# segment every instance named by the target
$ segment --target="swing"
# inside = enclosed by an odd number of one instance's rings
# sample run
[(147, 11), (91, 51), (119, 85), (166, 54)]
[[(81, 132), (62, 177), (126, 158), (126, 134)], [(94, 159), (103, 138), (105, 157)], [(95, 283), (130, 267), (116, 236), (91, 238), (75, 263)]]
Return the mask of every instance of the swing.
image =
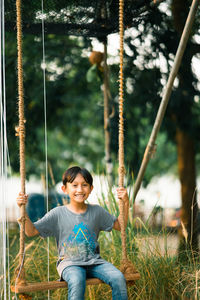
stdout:
[[(164, 95), (163, 96), (151, 136), (148, 143), (138, 177), (136, 182), (137, 186), (135, 196), (136, 197), (146, 167), (149, 160), (151, 151), (153, 146), (163, 118), (168, 103), (174, 80), (178, 71), (191, 29), (198, 6), (200, 0), (193, 0), (179, 45), (176, 55), (174, 64), (169, 77)], [(24, 156), (25, 152), (25, 148), (24, 144), (25, 136), (23, 93), (22, 55), (21, 26), (21, 1), (17, 0), (17, 28), (18, 50), (18, 79), (19, 109), (19, 127), (17, 135), (19, 135), (20, 145), (20, 164), (21, 186), (21, 192), (25, 195), (25, 160)], [(25, 217), (25, 208), (23, 204), (20, 209), (21, 211), (21, 216), (20, 239), (19, 266), (20, 270), (18, 279), (15, 286), (11, 286), (11, 290), (16, 293), (22, 293), (55, 289), (60, 288), (66, 288), (67, 284), (64, 282), (57, 281), (34, 283), (27, 283), (25, 279), (24, 264), (24, 239)], [(120, 0), (120, 51), (119, 102), (119, 186), (123, 186), (124, 174), (124, 152), (123, 143), (124, 139), (123, 132), (123, 58), (123, 0)], [(128, 283), (134, 283), (134, 281), (140, 278), (140, 274), (135, 272), (127, 258), (126, 247), (126, 241), (124, 221), (123, 217), (120, 223), (121, 227), (122, 243), (122, 270)], [(94, 285), (102, 283), (99, 279), (93, 278), (87, 280), (87, 285)], [(120, 200), (120, 212), (123, 216), (123, 202)], [(29, 298), (25, 296), (24, 299)]]
[[(18, 64), (18, 93), (19, 99), (18, 103), (19, 117), (19, 126), (17, 130), (17, 135), (19, 136), (20, 152), (20, 165), (21, 187), (21, 192), (25, 195), (25, 129), (24, 110), (23, 87), (22, 49), (22, 36), (21, 13), (21, 0), (16, 0), (17, 18), (17, 30)], [(11, 286), (12, 293), (13, 292), (21, 294), (39, 291), (52, 290), (60, 288), (67, 288), (67, 283), (62, 281), (54, 281), (31, 283), (27, 283), (25, 278), (24, 261), (24, 251), (25, 247), (24, 243), (25, 221), (25, 204), (20, 207), (21, 218), (18, 220), (20, 224), (20, 240), (19, 261), (18, 274), (15, 285)], [(118, 170), (119, 179), (118, 183), (119, 187), (124, 186), (124, 174), (125, 170), (124, 165), (124, 145), (123, 102), (123, 36), (124, 32), (123, 21), (123, 8), (124, 4), (123, 0), (119, 0), (119, 12), (120, 46), (120, 59), (119, 82), (119, 155), (119, 172)], [(135, 269), (131, 262), (127, 258), (125, 226), (124, 217), (124, 203), (120, 199), (119, 204), (120, 213), (123, 217), (120, 221), (121, 230), (122, 250), (121, 270), (124, 274), (127, 284), (134, 284), (134, 282), (140, 278), (140, 274)], [(96, 278), (91, 278), (86, 281), (87, 285), (96, 285), (104, 283)]]

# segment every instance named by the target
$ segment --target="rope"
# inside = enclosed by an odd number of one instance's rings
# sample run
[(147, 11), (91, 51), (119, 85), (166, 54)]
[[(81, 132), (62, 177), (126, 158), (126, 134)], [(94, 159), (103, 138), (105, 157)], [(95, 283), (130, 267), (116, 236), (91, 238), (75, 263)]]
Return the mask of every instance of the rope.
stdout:
[(3, 280), (3, 292), (1, 294), (3, 300), (3, 294), (5, 300), (10, 300), (10, 262), (9, 258), (10, 254), (9, 249), (9, 234), (8, 217), (6, 213), (6, 208), (7, 198), (6, 187), (8, 175), (8, 169), (9, 157), (7, 141), (7, 133), (6, 110), (6, 97), (5, 74), (5, 9), (4, 0), (1, 0), (0, 3), (1, 10), (0, 17), (0, 38), (1, 42), (0, 49), (0, 71), (1, 69), (0, 76), (0, 99), (1, 105), (0, 103), (1, 119), (1, 151), (0, 149), (1, 156), (0, 160), (1, 170), (1, 184), (0, 188), (1, 192), (1, 205), (2, 207), (0, 215), (1, 217), (1, 232), (0, 236), (1, 240), (3, 240), (1, 245), (2, 249), (1, 254), (4, 257), (1, 257), (2, 261), (0, 264), (0, 266), (3, 270), (3, 279), (1, 277), (0, 281), (1, 289)]
[[(119, 172), (118, 184), (121, 188), (124, 184), (124, 175), (125, 171), (124, 164), (124, 129), (123, 108), (123, 101), (124, 103), (123, 94), (123, 45), (124, 33), (123, 18), (123, 14), (124, 0), (120, 0), (119, 3), (119, 22), (120, 44), (120, 59), (119, 80), (119, 149), (118, 153), (119, 165), (118, 174)], [(122, 200), (119, 201), (119, 206), (121, 218), (120, 223), (121, 228), (122, 250), (122, 259), (125, 260), (127, 259), (126, 242), (125, 222), (124, 217), (124, 204)]]
[[(20, 167), (21, 189), (21, 193), (25, 195), (25, 130), (24, 107), (24, 102), (23, 81), (23, 77), (22, 54), (22, 35), (21, 12), (21, 0), (16, 0), (17, 23), (17, 46), (18, 58), (17, 62), (18, 74), (18, 106), (19, 122), (19, 126), (17, 129), (17, 135), (19, 135), (19, 147)], [(25, 205), (22, 205), (20, 209), (20, 217), (21, 215), (20, 222), (21, 223), (20, 230), (20, 241), (19, 260), (20, 272), (18, 280), (18, 284), (25, 284), (25, 278), (24, 261), (25, 239)]]
[[(123, 16), (124, 0), (120, 0), (119, 3), (119, 23), (120, 45), (120, 58), (119, 81), (119, 145), (118, 158), (119, 162), (118, 177), (118, 183), (119, 187), (123, 187), (124, 185), (124, 177), (125, 173), (124, 160), (124, 130), (123, 107), (124, 102), (123, 93), (123, 60), (124, 38), (124, 33)], [(132, 262), (129, 261), (127, 257), (126, 240), (125, 219), (124, 204), (123, 200), (119, 200), (120, 220), (121, 233), (122, 249), (122, 255), (121, 268), (120, 268), (122, 272), (128, 274), (126, 273), (132, 274), (136, 272), (135, 268), (132, 263)]]

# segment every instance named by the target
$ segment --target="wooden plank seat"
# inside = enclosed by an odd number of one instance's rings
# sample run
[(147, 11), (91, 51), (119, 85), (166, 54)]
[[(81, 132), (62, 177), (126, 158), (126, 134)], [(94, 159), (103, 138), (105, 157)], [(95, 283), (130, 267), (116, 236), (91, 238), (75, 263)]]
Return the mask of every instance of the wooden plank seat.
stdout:
[[(39, 291), (51, 290), (63, 288), (67, 288), (67, 284), (65, 281), (61, 281), (57, 280), (59, 281), (40, 282), (34, 283), (28, 283), (25, 285), (12, 285), (11, 287), (11, 291), (17, 293), (29, 293)], [(140, 278), (140, 274), (138, 273), (133, 273), (135, 274), (131, 274), (125, 275), (125, 277), (128, 285), (129, 284), (134, 284), (134, 282)], [(86, 280), (87, 284), (88, 285), (92, 285), (105, 284), (99, 279), (95, 278), (91, 278)]]

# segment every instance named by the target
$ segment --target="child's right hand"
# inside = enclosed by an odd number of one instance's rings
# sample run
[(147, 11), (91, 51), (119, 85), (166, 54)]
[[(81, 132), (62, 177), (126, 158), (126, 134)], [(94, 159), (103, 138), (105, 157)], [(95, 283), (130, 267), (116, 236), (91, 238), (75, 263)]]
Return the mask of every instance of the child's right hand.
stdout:
[(17, 200), (17, 204), (20, 208), (22, 205), (26, 205), (28, 201), (28, 195), (20, 192), (16, 200)]

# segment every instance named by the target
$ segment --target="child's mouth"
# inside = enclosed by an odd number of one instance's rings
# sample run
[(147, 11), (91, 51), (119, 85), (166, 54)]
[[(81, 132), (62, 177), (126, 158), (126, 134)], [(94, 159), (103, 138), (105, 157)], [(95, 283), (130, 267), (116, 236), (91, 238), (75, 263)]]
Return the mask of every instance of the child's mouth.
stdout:
[(85, 196), (82, 194), (78, 194), (80, 195), (75, 195), (76, 198), (83, 198)]

